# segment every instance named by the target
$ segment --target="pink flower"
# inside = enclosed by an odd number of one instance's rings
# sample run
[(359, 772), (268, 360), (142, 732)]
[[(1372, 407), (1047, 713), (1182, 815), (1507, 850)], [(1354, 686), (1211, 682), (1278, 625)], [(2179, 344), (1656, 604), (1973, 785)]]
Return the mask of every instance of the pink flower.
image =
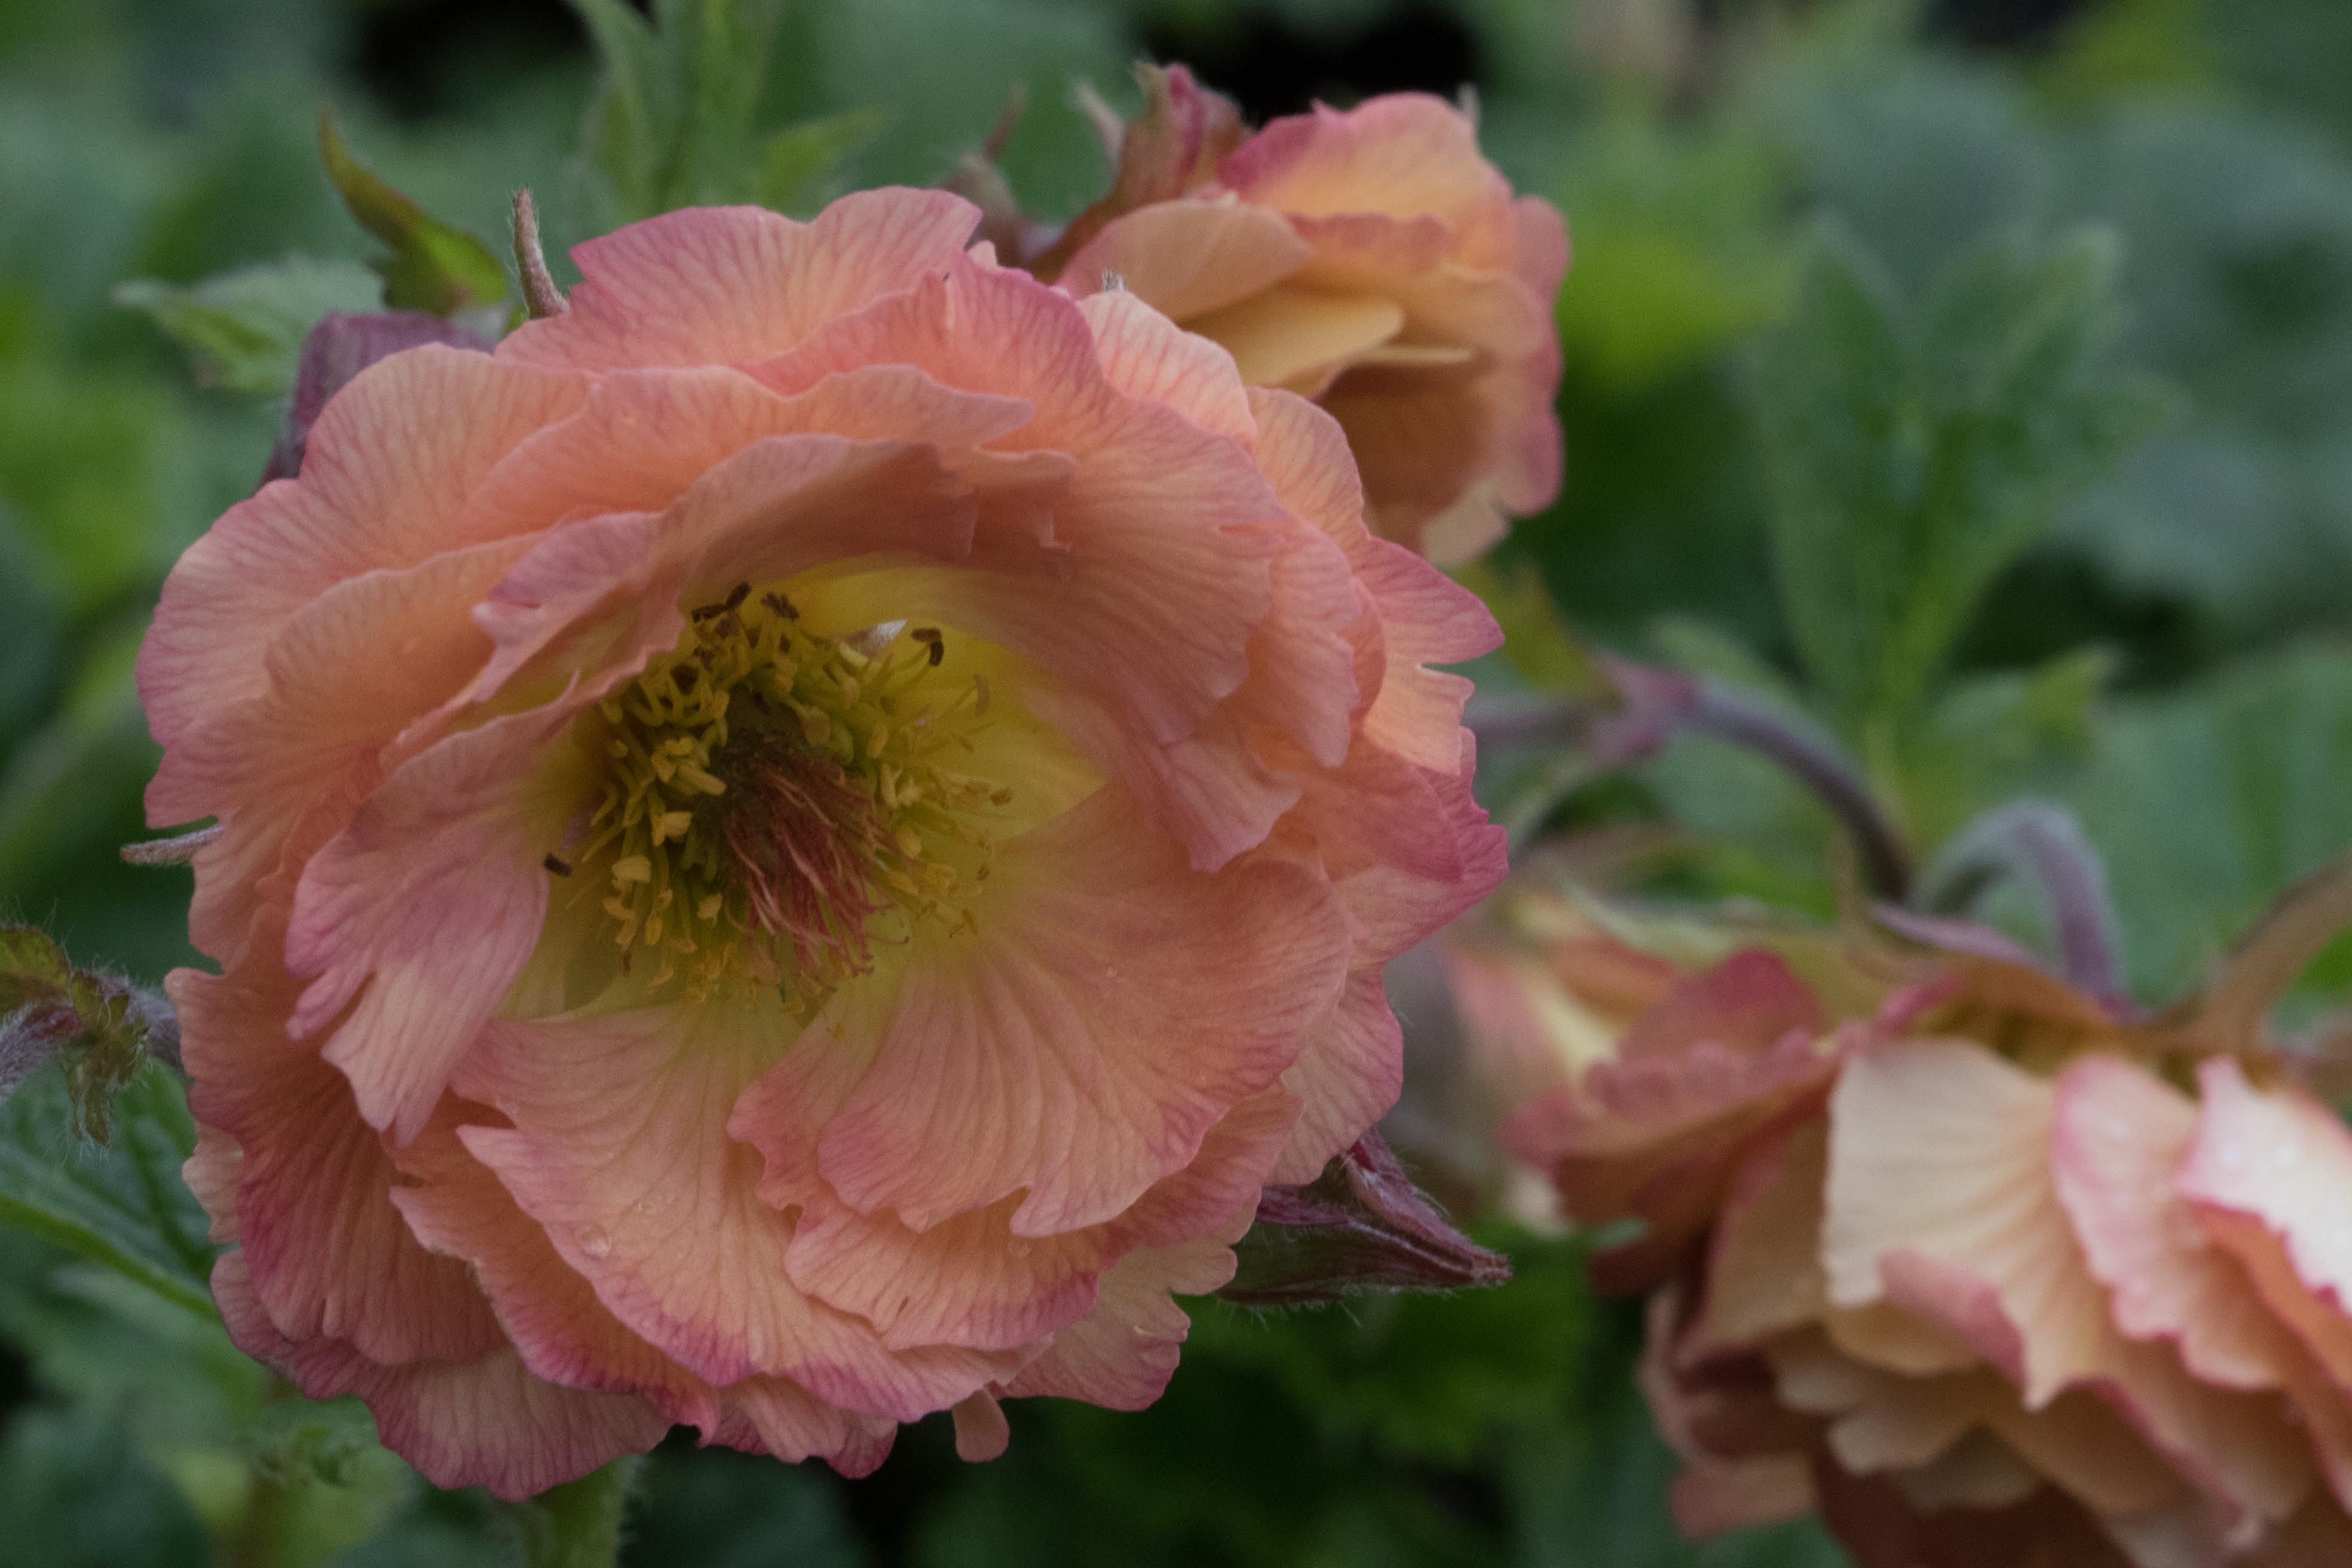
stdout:
[(1118, 187), (1036, 265), (1073, 291), (1090, 295), (1111, 279), (1233, 353), (1247, 383), (1287, 389), (1318, 401), (1344, 427), (1363, 475), (1368, 516), (1375, 531), (1445, 563), (1471, 558), (1502, 537), (1508, 520), (1549, 506), (1560, 485), (1560, 430), (1551, 407), (1560, 368), (1551, 308), (1570, 259), (1560, 215), (1539, 197), (1514, 198), (1507, 180), (1480, 154), (1474, 121), (1444, 100), (1419, 93), (1380, 96), (1342, 113), (1320, 105), (1242, 138), (1230, 105), (1198, 89), (1181, 67), (1144, 76), (1153, 101), (1123, 138)]
[(2210, 1055), (2178, 1082), (2155, 1069), (2189, 1038), (2173, 1023), (2126, 1019), (2023, 964), (1988, 955), (1895, 956), (1873, 945), (1855, 949), (1854, 972), (1907, 976), (1867, 1023), (1802, 1018), (1806, 996), (1780, 960), (1751, 948), (1686, 981), (1633, 1019), (1613, 1053), (1518, 1114), (1505, 1136), (1551, 1171), (1577, 1218), (1643, 1220), (1643, 1235), (1595, 1257), (1598, 1282), (1653, 1291), (1642, 1383), (1661, 1428), (1686, 1461), (1674, 1496), (1684, 1527), (1696, 1535), (1817, 1509), (1865, 1568), (2001, 1568), (2029, 1564), (2169, 1568), (2352, 1562), (2352, 1131), (2273, 1062), (2251, 1073), (2235, 1055)]
[(359, 1393), (393, 1446), (437, 1482), (530, 1494), (692, 1424), (707, 1440), (868, 1470), (903, 1421), (952, 1407), (967, 1455), (1003, 1447), (1000, 1395), (1049, 1394), (1139, 1408), (1164, 1386), (1187, 1323), (1170, 1294), (1218, 1287), (1265, 1184), (1308, 1182), (1391, 1103), (1401, 1074), (1381, 965), (1493, 885), (1500, 845), (1470, 797), (1463, 681), (1423, 666), (1475, 656), (1496, 638), (1476, 603), (1406, 551), (1369, 535), (1339, 429), (1298, 397), (1244, 387), (1227, 357), (1126, 295), (1076, 301), (966, 247), (976, 211), (950, 195), (892, 190), (845, 198), (806, 226), (749, 208), (673, 213), (582, 247), (572, 309), (520, 329), (491, 354), (422, 347), (371, 365), (324, 408), (299, 469), (226, 514), (174, 570), (140, 668), (163, 763), (149, 797), (156, 822), (220, 819), (198, 862), (193, 934), (224, 972), (173, 976), (201, 1142), (188, 1173), (228, 1242), (214, 1284), (235, 1338), (316, 1394)]

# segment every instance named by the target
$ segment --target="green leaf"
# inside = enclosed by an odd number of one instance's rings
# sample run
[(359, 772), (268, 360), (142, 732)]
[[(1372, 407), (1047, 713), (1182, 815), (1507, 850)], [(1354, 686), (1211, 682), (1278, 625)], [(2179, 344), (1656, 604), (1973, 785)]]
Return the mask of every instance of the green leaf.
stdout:
[(184, 287), (144, 279), (119, 285), (113, 295), (118, 305), (139, 310), (194, 353), (199, 382), (244, 392), (278, 395), (292, 388), (305, 334), (331, 311), (364, 311), (380, 308), (383, 285), (358, 263), (292, 258), (278, 264), (242, 269)]
[(0, 1519), (5, 1519), (9, 1561), (73, 1568), (136, 1563), (159, 1568), (201, 1568), (211, 1559), (201, 1521), (170, 1481), (137, 1458), (122, 1428), (92, 1410), (32, 1408), (12, 1416), (0, 1447)]
[(586, 26), (601, 63), (600, 84), (586, 132), (586, 161), (604, 176), (620, 220), (633, 220), (689, 205), (750, 200), (769, 185), (777, 149), (754, 138), (754, 126), (782, 16), (782, 0), (657, 0), (650, 21), (621, 0), (571, 0)]
[(622, 1521), (642, 1460), (633, 1455), (612, 1462), (576, 1481), (559, 1486), (523, 1502), (496, 1504), (496, 1510), (518, 1540), (523, 1568), (613, 1568), (618, 1555)]
[(1825, 710), (1850, 734), (1878, 740), (1916, 720), (1950, 650), (1998, 574), (2055, 523), (2061, 505), (2100, 477), (2161, 415), (2167, 403), (2150, 384), (2107, 369), (2103, 355), (2112, 320), (2112, 247), (2088, 235), (2043, 254), (2004, 241), (1976, 251), (1956, 267), (1916, 321), (1906, 319), (1874, 266), (1849, 242), (1824, 233), (1805, 272), (1793, 316), (1766, 343), (1754, 381), (1754, 407), (1769, 483), (1774, 553), (1788, 626)]
[(394, 309), (415, 309), (444, 316), (498, 302), (508, 292), (508, 273), (496, 253), (477, 237), (433, 218), (404, 195), (382, 181), (352, 154), (336, 130), (331, 110), (322, 105), (318, 122), (320, 147), (329, 175), (354, 219), (391, 248), (393, 254), (368, 263), (383, 279), (383, 304)]
[(772, 133), (761, 145), (759, 188), (761, 205), (801, 216), (814, 211), (831, 196), (841, 164), (888, 128), (890, 114), (878, 109), (862, 109), (796, 123)]
[(0, 1222), (21, 1227), (133, 1281), (201, 1318), (215, 1315), (206, 1283), (214, 1255), (205, 1215), (181, 1178), (180, 1167), (194, 1148), (194, 1131), (177, 1078), (159, 1062), (144, 1063), (112, 1105), (113, 1140), (104, 1149), (86, 1144), (73, 1132), (75, 1115), (62, 1065), (53, 1063), (34, 1075), (0, 1110)]
[(1518, 559), (1479, 561), (1457, 569), (1456, 578), (1482, 599), (1505, 637), (1500, 655), (1519, 675), (1539, 689), (1565, 695), (1601, 700), (1613, 692), (1588, 649), (1567, 622), (1534, 562)]
[(1972, 676), (1951, 683), (1938, 697), (1923, 722), (1906, 739), (1901, 764), (1901, 794), (1906, 818), (1922, 850), (1931, 848), (1969, 819), (2006, 798), (2059, 788), (2091, 752), (2096, 704), (2115, 669), (2116, 658), (2105, 649), (2093, 648), (2061, 656), (2032, 669)]
[[(2105, 856), (2125, 929), (2126, 955), (2135, 989), (2147, 1000), (2170, 999), (2197, 980), (2278, 891), (2352, 845), (2352, 647), (2339, 641), (2247, 661), (2177, 695), (2121, 703), (2098, 731), (2093, 760), (2070, 798), (2085, 829)], [(2352, 947), (2343, 942), (2307, 976), (2306, 994), (2352, 994)]]
[(1362, 1432), (1395, 1453), (1442, 1462), (1462, 1463), (1506, 1432), (1541, 1425), (1566, 1394), (1590, 1338), (1589, 1305), (1582, 1286), (1584, 1247), (1512, 1237), (1513, 1280), (1502, 1288), (1448, 1296), (1381, 1295), (1355, 1298), (1345, 1310), (1320, 1308), (1267, 1318), (1233, 1306), (1198, 1303), (1188, 1357), (1250, 1366), (1270, 1378), (1333, 1434)]

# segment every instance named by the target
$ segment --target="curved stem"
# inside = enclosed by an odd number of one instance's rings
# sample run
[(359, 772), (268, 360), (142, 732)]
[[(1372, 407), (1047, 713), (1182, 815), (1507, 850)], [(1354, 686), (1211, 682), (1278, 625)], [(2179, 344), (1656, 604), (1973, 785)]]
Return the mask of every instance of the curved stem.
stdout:
[(1699, 733), (1741, 747), (1773, 763), (1803, 786), (1838, 819), (1856, 847), (1866, 882), (1874, 896), (1900, 901), (1907, 893), (1913, 868), (1902, 837), (1877, 805), (1856, 762), (1824, 729), (1785, 709), (1706, 678), (1602, 655), (1595, 661), (1617, 691), (1613, 707), (1580, 698), (1494, 702), (1475, 710), (1466, 721), (1485, 749), (1573, 744), (1589, 751), (1596, 768), (1621, 768), (1654, 756), (1682, 733)]
[(1702, 679), (1688, 728), (1741, 746), (1773, 763), (1810, 790), (1843, 824), (1860, 856), (1866, 883), (1878, 896), (1899, 900), (1906, 895), (1912, 873), (1908, 853), (1894, 826), (1880, 811), (1854, 762), (1828, 734), (1737, 689)]
[(1930, 866), (1915, 902), (1933, 913), (1964, 913), (1989, 885), (2007, 875), (2023, 875), (2042, 895), (2056, 938), (2062, 972), (2075, 986), (2111, 1005), (2126, 1005), (2119, 928), (2109, 890), (2104, 861), (2068, 809), (2050, 802), (2027, 800), (1995, 808), (1961, 831)]

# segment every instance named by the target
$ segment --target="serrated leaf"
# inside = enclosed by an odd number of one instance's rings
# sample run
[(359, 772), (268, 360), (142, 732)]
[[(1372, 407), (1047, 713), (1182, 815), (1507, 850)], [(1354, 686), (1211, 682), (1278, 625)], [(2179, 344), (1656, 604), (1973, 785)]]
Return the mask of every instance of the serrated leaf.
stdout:
[(2000, 241), (1964, 258), (1916, 321), (1906, 319), (1874, 265), (1849, 241), (1827, 233), (1814, 249), (1791, 318), (1765, 345), (1754, 380), (1755, 407), (1769, 484), (1775, 562), (1790, 631), (1824, 710), (1851, 735), (1885, 736), (1915, 720), (1955, 642), (1999, 573), (2056, 522), (2060, 506), (2098, 478), (2158, 418), (2167, 403), (2150, 383), (2108, 370), (2102, 356), (2113, 318), (2111, 246), (2089, 235), (2044, 254)]
[(383, 279), (383, 303), (393, 310), (420, 310), (444, 317), (499, 301), (509, 291), (505, 267), (493, 250), (475, 237), (439, 221), (362, 164), (342, 142), (328, 109), (321, 107), (318, 125), (320, 153), (331, 180), (356, 222), (392, 249), (390, 255), (368, 263)]
[(292, 387), (305, 334), (327, 313), (374, 310), (383, 296), (383, 283), (357, 262), (291, 258), (275, 265), (245, 268), (185, 287), (145, 279), (123, 283), (114, 292), (116, 304), (141, 311), (193, 353), (199, 381), (242, 392), (278, 395)]
[[(2092, 763), (2068, 798), (2104, 856), (2124, 923), (2130, 977), (2143, 1000), (2168, 999), (2195, 983), (2273, 896), (2352, 844), (2352, 647), (2335, 642), (2244, 662), (2176, 695), (2122, 703), (2098, 729)], [(2352, 991), (2352, 973), (2324, 962), (2312, 988), (2336, 996)]]
[(180, 1167), (194, 1148), (194, 1131), (179, 1082), (170, 1069), (152, 1062), (143, 1065), (112, 1104), (113, 1141), (103, 1149), (88, 1144), (74, 1133), (72, 1108), (62, 1068), (55, 1063), (33, 1076), (0, 1110), (0, 1222), (24, 1228), (132, 1280), (194, 1314), (215, 1316), (207, 1283), (214, 1255), (205, 1215), (180, 1176)]
[[(600, 60), (600, 83), (585, 136), (585, 159), (605, 180), (619, 219), (633, 220), (690, 205), (763, 199), (778, 149), (754, 137), (754, 124), (782, 14), (781, 0), (657, 0), (650, 20), (620, 0), (571, 0), (586, 26)], [(793, 162), (789, 147), (781, 155), (786, 166)], [(774, 177), (790, 179), (789, 165)]]

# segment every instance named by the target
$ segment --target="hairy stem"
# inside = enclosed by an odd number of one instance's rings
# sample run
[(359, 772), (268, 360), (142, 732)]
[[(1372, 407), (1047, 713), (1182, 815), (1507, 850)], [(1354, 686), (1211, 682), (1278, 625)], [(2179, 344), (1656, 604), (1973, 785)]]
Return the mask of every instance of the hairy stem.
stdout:
[(1596, 769), (1623, 767), (1654, 755), (1682, 734), (1701, 734), (1738, 746), (1775, 764), (1804, 787), (1837, 818), (1854, 845), (1869, 890), (1879, 898), (1899, 900), (1906, 896), (1912, 875), (1910, 856), (1899, 833), (1875, 801), (1856, 762), (1826, 731), (1804, 718), (1727, 685), (1687, 673), (1602, 656), (1597, 660), (1618, 695), (1614, 705), (1580, 698), (1507, 700), (1474, 709), (1467, 721), (1486, 750), (1574, 745), (1590, 752)]
[(2006, 877), (2021, 877), (2041, 895), (2056, 940), (2062, 973), (2077, 987), (2113, 1005), (2127, 1003), (2118, 921), (2113, 907), (2104, 860), (2067, 808), (2050, 802), (2025, 799), (1986, 813), (1956, 837), (1929, 868), (1914, 902), (1935, 913), (1966, 913), (1990, 886)]

